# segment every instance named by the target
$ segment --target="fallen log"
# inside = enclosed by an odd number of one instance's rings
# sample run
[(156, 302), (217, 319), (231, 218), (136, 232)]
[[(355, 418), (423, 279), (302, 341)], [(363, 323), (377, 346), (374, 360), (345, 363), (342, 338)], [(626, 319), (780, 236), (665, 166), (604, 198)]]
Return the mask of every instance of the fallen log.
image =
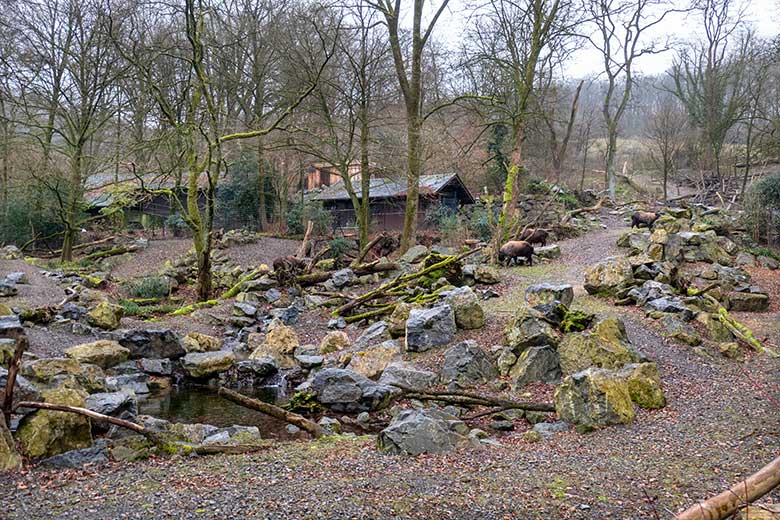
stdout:
[(569, 222), (572, 218), (583, 213), (599, 211), (603, 207), (604, 203), (608, 200), (608, 197), (602, 197), (594, 206), (576, 209), (568, 212), (561, 221), (561, 224), (565, 224)]
[[(370, 263), (357, 266), (351, 269), (358, 276), (369, 274), (398, 270), (401, 266), (394, 262), (379, 262), (378, 260)], [(321, 283), (329, 279), (333, 273), (326, 271), (316, 271), (310, 273), (298, 275), (295, 278), (296, 283), (304, 287)]]
[(727, 518), (742, 507), (759, 499), (780, 485), (780, 456), (752, 475), (723, 492), (691, 507), (676, 516), (676, 520), (721, 520)]
[(717, 299), (708, 294), (701, 295), (708, 300), (711, 304), (717, 306), (718, 312), (718, 320), (731, 331), (734, 336), (746, 343), (757, 352), (769, 355), (773, 357), (778, 357), (778, 353), (762, 344), (754, 335), (751, 329), (734, 319), (720, 303)]
[(519, 409), (532, 411), (549, 412), (555, 412), (555, 406), (551, 403), (542, 403), (527, 401), (518, 401), (490, 396), (471, 392), (443, 390), (419, 390), (399, 384), (390, 384), (402, 391), (401, 397), (422, 400), (432, 400), (458, 404), (478, 405), (496, 407), (505, 409)]
[(89, 261), (101, 259), (136, 251), (139, 249), (138, 246), (117, 246), (112, 248), (105, 250), (98, 251), (84, 256), (82, 260), (86, 260)]
[(369, 242), (358, 254), (351, 264), (352, 267), (355, 267), (359, 265), (373, 248), (379, 241), (384, 239), (387, 236), (386, 233), (381, 233)]
[(235, 403), (261, 412), (296, 426), (308, 432), (316, 438), (323, 436), (324, 432), (321, 426), (314, 422), (296, 413), (287, 411), (282, 408), (256, 399), (250, 398), (239, 393), (220, 386), (218, 391), (218, 395)]

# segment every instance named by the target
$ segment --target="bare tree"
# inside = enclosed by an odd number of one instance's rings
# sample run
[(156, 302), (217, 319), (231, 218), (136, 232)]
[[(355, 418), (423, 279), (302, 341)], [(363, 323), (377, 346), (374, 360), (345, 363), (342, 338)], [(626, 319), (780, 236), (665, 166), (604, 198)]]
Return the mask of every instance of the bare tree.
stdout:
[(722, 183), (721, 166), (721, 154), (728, 132), (742, 119), (746, 104), (745, 83), (748, 79), (745, 74), (745, 59), (750, 46), (751, 34), (740, 32), (744, 25), (741, 12), (734, 13), (732, 0), (701, 0), (697, 7), (701, 13), (704, 32), (704, 39), (679, 52), (670, 73), (674, 81), (674, 92), (685, 106), (692, 124), (700, 130), (706, 151), (708, 165), (714, 172), (718, 181)]
[(686, 144), (687, 130), (687, 117), (684, 110), (674, 97), (668, 95), (663, 97), (660, 101), (650, 108), (646, 118), (646, 126), (645, 133), (650, 145), (650, 158), (656, 166), (662, 173), (663, 183), (663, 195), (664, 201), (668, 200), (668, 178), (676, 169), (678, 156)]
[(682, 10), (669, 8), (669, 4), (664, 0), (595, 0), (585, 2), (585, 8), (589, 13), (596, 30), (588, 38), (592, 45), (601, 55), (604, 75), (606, 76), (606, 88), (602, 105), (602, 113), (606, 129), (605, 173), (610, 197), (614, 198), (616, 189), (616, 175), (615, 166), (619, 128), (620, 122), (628, 106), (635, 82), (634, 67), (637, 59), (649, 54), (656, 54), (667, 50), (667, 46), (654, 41), (647, 41), (645, 36), (651, 29), (664, 21), (669, 14)]

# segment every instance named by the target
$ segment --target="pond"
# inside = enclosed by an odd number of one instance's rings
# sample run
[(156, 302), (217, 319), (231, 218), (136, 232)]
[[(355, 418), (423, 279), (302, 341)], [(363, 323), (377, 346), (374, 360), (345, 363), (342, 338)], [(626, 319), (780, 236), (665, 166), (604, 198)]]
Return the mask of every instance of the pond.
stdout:
[[(200, 423), (213, 425), (219, 427), (228, 427), (234, 425), (257, 426), (262, 436), (268, 438), (284, 439), (295, 437), (286, 431), (286, 423), (262, 413), (236, 404), (217, 395), (215, 390), (207, 387), (182, 385), (173, 387), (165, 392), (153, 393), (143, 399), (139, 399), (139, 414), (152, 416), (172, 422), (185, 423)], [(276, 397), (276, 389), (271, 388), (251, 396), (273, 404)]]

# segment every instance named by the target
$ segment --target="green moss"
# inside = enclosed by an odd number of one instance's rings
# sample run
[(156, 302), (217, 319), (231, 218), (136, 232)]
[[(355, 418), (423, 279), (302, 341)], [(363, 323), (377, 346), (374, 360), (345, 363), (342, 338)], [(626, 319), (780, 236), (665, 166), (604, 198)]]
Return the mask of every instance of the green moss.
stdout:
[(317, 413), (322, 411), (325, 409), (316, 401), (316, 395), (312, 393), (301, 391), (294, 393), (290, 400), (284, 407), (286, 409), (294, 412)]
[(595, 315), (575, 310), (569, 310), (567, 309), (560, 326), (561, 331), (565, 333), (574, 332), (580, 332), (586, 330), (591, 324), (595, 317)]

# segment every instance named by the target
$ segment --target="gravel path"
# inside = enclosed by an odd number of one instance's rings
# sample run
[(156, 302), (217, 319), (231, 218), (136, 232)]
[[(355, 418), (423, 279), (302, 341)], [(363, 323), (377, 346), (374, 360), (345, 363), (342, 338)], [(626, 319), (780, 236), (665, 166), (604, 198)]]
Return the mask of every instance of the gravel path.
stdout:
[(621, 224), (607, 216), (608, 229), (561, 243), (563, 259), (531, 268), (513, 267), (498, 290), (503, 297), (488, 301), (488, 328), (473, 336), (489, 346), (528, 283), (547, 280), (572, 282), (578, 286), (577, 305), (593, 312), (618, 314), (625, 320), (631, 342), (659, 364), (668, 405), (659, 411), (640, 411), (631, 425), (612, 427), (585, 435), (566, 432), (534, 445), (521, 440), (520, 431), (502, 438), (502, 446), (417, 458), (384, 455), (375, 450), (372, 437), (289, 443), (257, 455), (157, 460), (78, 471), (47, 472), (34, 469), (25, 473), (0, 476), (0, 517), (12, 519), (72, 518), (87, 519), (145, 518), (294, 519), (308, 518), (533, 519), (671, 518), (673, 512), (727, 487), (775, 457), (780, 429), (780, 362), (765, 356), (749, 355), (744, 363), (695, 353), (692, 348), (662, 339), (655, 326), (634, 308), (615, 307), (582, 294), (581, 282), (584, 266), (615, 253), (614, 242)]

